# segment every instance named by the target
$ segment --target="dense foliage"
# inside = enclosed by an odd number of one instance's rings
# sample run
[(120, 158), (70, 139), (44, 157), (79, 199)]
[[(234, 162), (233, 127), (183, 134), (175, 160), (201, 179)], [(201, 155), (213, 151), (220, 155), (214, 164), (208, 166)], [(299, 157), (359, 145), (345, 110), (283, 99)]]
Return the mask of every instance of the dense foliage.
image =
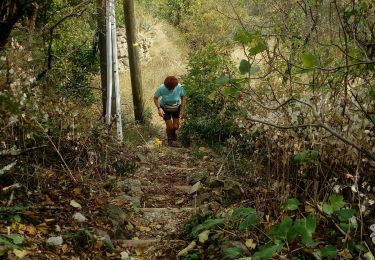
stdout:
[[(236, 162), (228, 159), (227, 168), (229, 174), (233, 169), (244, 174), (243, 178), (261, 178), (257, 185), (264, 185), (271, 189), (278, 185), (280, 204), (293, 194), (299, 194), (299, 199), (310, 200), (315, 204), (324, 202), (333, 193), (343, 193), (353, 201), (365, 205), (361, 214), (355, 202), (347, 207), (354, 207), (358, 218), (371, 215), (374, 196), (370, 187), (374, 185), (375, 134), (374, 63), (374, 21), (375, 9), (371, 1), (277, 1), (258, 0), (254, 1), (208, 1), (194, 2), (190, 7), (195, 12), (187, 13), (178, 23), (179, 28), (185, 32), (192, 47), (188, 72), (184, 78), (189, 97), (188, 118), (183, 130), (187, 138), (197, 136), (213, 144), (226, 143), (224, 158), (231, 154)], [(368, 227), (371, 223), (365, 221), (359, 229), (369, 232), (365, 237), (357, 237), (358, 241), (371, 239)], [(275, 253), (284, 247), (279, 243), (263, 248)], [(170, 3), (168, 12), (181, 10)], [(231, 65), (242, 51), (236, 68)], [(151, 1), (155, 4), (166, 5), (164, 1)]]

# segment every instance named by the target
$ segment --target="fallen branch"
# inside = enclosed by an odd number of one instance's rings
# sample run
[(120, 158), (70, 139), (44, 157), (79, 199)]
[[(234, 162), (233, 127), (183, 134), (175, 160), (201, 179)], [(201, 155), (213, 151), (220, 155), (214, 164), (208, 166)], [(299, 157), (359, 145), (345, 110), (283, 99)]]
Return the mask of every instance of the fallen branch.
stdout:
[(30, 151), (46, 147), (49, 145), (40, 145), (42, 146), (33, 147), (22, 150), (20, 149), (13, 149), (0, 151), (0, 156), (17, 156)]
[(6, 173), (4, 172), (10, 171), (17, 163), (17, 161), (15, 161), (7, 165), (0, 170), (0, 176), (4, 174)]

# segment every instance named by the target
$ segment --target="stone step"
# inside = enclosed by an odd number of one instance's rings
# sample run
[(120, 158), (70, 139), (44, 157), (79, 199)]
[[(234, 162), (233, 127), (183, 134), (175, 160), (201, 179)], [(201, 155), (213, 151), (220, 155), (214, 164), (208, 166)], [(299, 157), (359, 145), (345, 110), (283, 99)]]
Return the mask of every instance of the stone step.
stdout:
[(148, 239), (146, 240), (120, 240), (114, 241), (116, 244), (118, 246), (128, 253), (132, 260), (163, 260), (176, 259), (177, 253), (187, 245), (187, 242), (183, 240), (176, 240), (154, 239)]
[(185, 226), (195, 212), (194, 208), (183, 207), (185, 208), (140, 208), (138, 213), (133, 213), (129, 220), (134, 227), (131, 235), (140, 239), (148, 239), (152, 238), (157, 239), (179, 239), (183, 233)]
[(142, 186), (143, 196), (142, 194), (141, 205), (144, 207), (187, 207), (191, 206), (191, 200), (189, 196), (189, 191), (191, 190), (191, 186), (186, 185), (186, 186), (171, 186), (167, 184), (157, 184), (150, 186)]

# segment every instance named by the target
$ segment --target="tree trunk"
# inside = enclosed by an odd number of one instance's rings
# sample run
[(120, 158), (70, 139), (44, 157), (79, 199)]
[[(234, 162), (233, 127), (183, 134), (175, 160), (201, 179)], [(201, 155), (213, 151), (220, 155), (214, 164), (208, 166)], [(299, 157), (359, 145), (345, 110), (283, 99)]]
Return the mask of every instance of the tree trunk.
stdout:
[(22, 14), (22, 9), (19, 3), (19, 1), (10, 0), (6, 0), (1, 2), (0, 5), (0, 50), (3, 49), (7, 42), (9, 36), (12, 30), (15, 23), (21, 18)]
[(106, 113), (106, 103), (107, 89), (106, 91), (107, 76), (106, 65), (107, 67), (106, 56), (106, 38), (105, 34), (106, 30), (106, 0), (97, 0), (97, 18), (99, 42), (98, 45), (99, 45), (100, 63), (101, 84), (102, 94), (102, 114), (103, 118), (105, 117)]
[(144, 111), (143, 95), (142, 86), (142, 81), (140, 65), (136, 31), (136, 25), (134, 7), (134, 0), (124, 0), (124, 11), (127, 40), (129, 58), (130, 72), (131, 79), (134, 110), (135, 120), (140, 123), (144, 123), (144, 119), (143, 115)]

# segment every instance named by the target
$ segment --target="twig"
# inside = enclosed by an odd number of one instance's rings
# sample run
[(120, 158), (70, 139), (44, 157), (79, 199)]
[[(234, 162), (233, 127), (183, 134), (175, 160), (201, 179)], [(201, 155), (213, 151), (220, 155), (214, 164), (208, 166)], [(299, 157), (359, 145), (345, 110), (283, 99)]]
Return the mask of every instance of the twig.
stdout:
[(47, 147), (47, 145), (40, 145), (42, 146), (33, 147), (22, 150), (20, 149), (13, 149), (0, 151), (0, 156), (17, 156), (30, 151), (42, 148)]
[(296, 125), (281, 125), (273, 124), (273, 123), (249, 117), (245, 118), (251, 121), (267, 125), (273, 127), (281, 129), (286, 129), (284, 130), (291, 129), (304, 128), (309, 127), (322, 128), (324, 129), (343, 142), (353, 147), (357, 150), (362, 153), (367, 157), (372, 160), (375, 161), (375, 155), (370, 152), (359, 145), (348, 139), (344, 137), (330, 127), (320, 122), (308, 124)]
[(7, 207), (9, 207), (12, 203), (14, 199), (14, 189), (11, 193), (9, 200), (7, 204)]
[(63, 157), (59, 151), (51, 138), (45, 131), (45, 130), (41, 124), (37, 121), (36, 122), (38, 125), (42, 130), (45, 135), (55, 150), (56, 152), (59, 156), (62, 162), (70, 176), (74, 182), (78, 182), (77, 181), (73, 175), (69, 167), (65, 161)]
[(144, 138), (143, 136), (137, 128), (136, 126), (135, 129), (140, 136), (144, 142), (146, 144), (147, 148), (151, 150), (151, 148), (147, 142)]
[(217, 178), (220, 174), (227, 159), (229, 155), (232, 151), (228, 152), (219, 169), (216, 175)]

